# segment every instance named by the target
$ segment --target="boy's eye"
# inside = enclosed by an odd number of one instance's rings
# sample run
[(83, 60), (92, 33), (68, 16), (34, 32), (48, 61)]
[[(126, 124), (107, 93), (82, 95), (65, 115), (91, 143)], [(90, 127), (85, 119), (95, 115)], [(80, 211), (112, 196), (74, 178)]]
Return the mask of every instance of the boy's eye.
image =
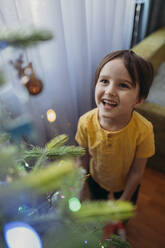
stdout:
[(130, 88), (128, 84), (124, 83), (120, 83), (120, 87), (125, 88)]
[(108, 80), (104, 79), (103, 79), (99, 81), (102, 83), (105, 84), (109, 83), (108, 82)]

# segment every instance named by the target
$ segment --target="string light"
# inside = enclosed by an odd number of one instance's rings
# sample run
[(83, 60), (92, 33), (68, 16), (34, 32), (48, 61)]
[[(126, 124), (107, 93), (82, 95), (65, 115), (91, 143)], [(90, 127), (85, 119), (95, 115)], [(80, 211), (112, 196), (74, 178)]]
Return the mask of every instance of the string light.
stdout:
[(25, 207), (23, 206), (19, 206), (18, 208), (18, 212), (21, 213), (23, 213), (25, 211)]
[(25, 167), (29, 168), (30, 167), (28, 163), (26, 161), (25, 163)]
[(49, 109), (47, 112), (47, 120), (50, 122), (54, 122), (56, 119), (56, 114), (54, 110), (53, 109)]
[(70, 199), (69, 200), (69, 207), (71, 211), (75, 212), (79, 210), (81, 208), (81, 204), (78, 198), (74, 197)]
[(8, 248), (28, 248), (30, 247), (41, 248), (43, 247), (41, 241), (41, 240), (37, 232), (29, 225), (25, 223), (21, 222), (10, 222), (4, 226), (4, 235), (6, 243)]

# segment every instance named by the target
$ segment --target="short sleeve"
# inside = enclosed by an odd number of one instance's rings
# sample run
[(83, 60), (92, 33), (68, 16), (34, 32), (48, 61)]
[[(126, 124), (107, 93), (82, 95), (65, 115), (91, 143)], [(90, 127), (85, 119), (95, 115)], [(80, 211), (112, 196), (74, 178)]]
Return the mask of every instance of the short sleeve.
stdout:
[(87, 148), (88, 146), (88, 140), (87, 133), (86, 124), (84, 120), (80, 117), (79, 121), (78, 122), (77, 132), (75, 138), (75, 139), (80, 146)]
[(144, 137), (140, 143), (141, 144), (138, 144), (136, 151), (136, 155), (134, 155), (138, 158), (148, 158), (154, 155), (155, 153), (155, 146), (154, 137), (153, 126), (149, 131), (147, 135), (145, 136)]

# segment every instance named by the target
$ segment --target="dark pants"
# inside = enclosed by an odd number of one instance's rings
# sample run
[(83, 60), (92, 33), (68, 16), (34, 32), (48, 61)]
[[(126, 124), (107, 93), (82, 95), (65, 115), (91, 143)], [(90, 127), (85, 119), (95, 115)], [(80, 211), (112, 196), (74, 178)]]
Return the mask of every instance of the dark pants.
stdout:
[[(89, 176), (89, 178), (87, 180), (92, 201), (93, 200), (106, 200), (108, 197), (108, 195), (110, 192), (104, 189), (95, 182), (91, 176)], [(138, 185), (136, 190), (133, 195), (130, 201), (135, 205), (137, 200), (138, 194), (140, 187), (140, 185)], [(114, 197), (116, 200), (120, 198), (123, 193), (123, 191), (119, 191), (121, 192), (112, 192), (114, 193)]]

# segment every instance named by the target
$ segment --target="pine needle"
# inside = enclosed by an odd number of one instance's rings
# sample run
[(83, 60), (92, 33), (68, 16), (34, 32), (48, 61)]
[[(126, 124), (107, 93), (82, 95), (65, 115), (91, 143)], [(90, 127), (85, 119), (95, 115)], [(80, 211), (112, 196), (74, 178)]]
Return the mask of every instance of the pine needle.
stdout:
[(101, 201), (99, 202), (87, 202), (83, 203), (79, 211), (78, 211), (72, 214), (80, 220), (89, 222), (92, 221), (106, 221), (107, 219), (116, 220), (121, 220), (128, 219), (133, 216), (135, 208), (134, 207), (130, 202), (118, 201)]
[(62, 146), (55, 149), (52, 149), (48, 151), (47, 150), (47, 154), (48, 158), (53, 159), (58, 159), (60, 157), (68, 155), (71, 156), (80, 156), (84, 155), (85, 151), (82, 147), (68, 146)]
[(14, 182), (9, 184), (4, 188), (0, 188), (0, 202), (3, 202), (4, 198), (6, 199), (15, 194), (19, 195), (20, 192), (25, 192), (30, 191), (28, 192), (45, 193), (50, 192), (55, 190), (59, 188), (63, 181), (66, 180), (66, 176), (67, 176), (74, 171), (75, 167), (74, 162), (73, 160), (65, 160), (61, 166), (57, 166), (59, 162), (54, 162), (47, 166), (37, 171), (37, 175), (36, 177), (36, 173), (30, 173), (26, 176), (25, 176)]
[(128, 242), (121, 240), (121, 238), (119, 236), (112, 234), (109, 239), (108, 239), (104, 242), (103, 247), (108, 248), (108, 247), (115, 248), (131, 248), (131, 246)]
[(64, 145), (68, 140), (68, 136), (64, 134), (60, 135), (59, 135), (52, 139), (51, 140), (51, 141), (46, 144), (46, 150), (49, 151), (54, 148), (56, 148)]
[(33, 146), (31, 150), (28, 150), (24, 152), (24, 159), (26, 160), (38, 158), (44, 153), (46, 153), (45, 149), (42, 148), (37, 146), (35, 147)]
[(0, 42), (6, 42), (7, 44), (8, 45), (16, 47), (26, 47), (35, 45), (40, 42), (49, 40), (53, 38), (53, 36), (51, 32), (47, 30), (42, 29), (34, 29), (30, 28), (22, 29), (21, 28), (16, 30), (2, 29), (0, 33)]

